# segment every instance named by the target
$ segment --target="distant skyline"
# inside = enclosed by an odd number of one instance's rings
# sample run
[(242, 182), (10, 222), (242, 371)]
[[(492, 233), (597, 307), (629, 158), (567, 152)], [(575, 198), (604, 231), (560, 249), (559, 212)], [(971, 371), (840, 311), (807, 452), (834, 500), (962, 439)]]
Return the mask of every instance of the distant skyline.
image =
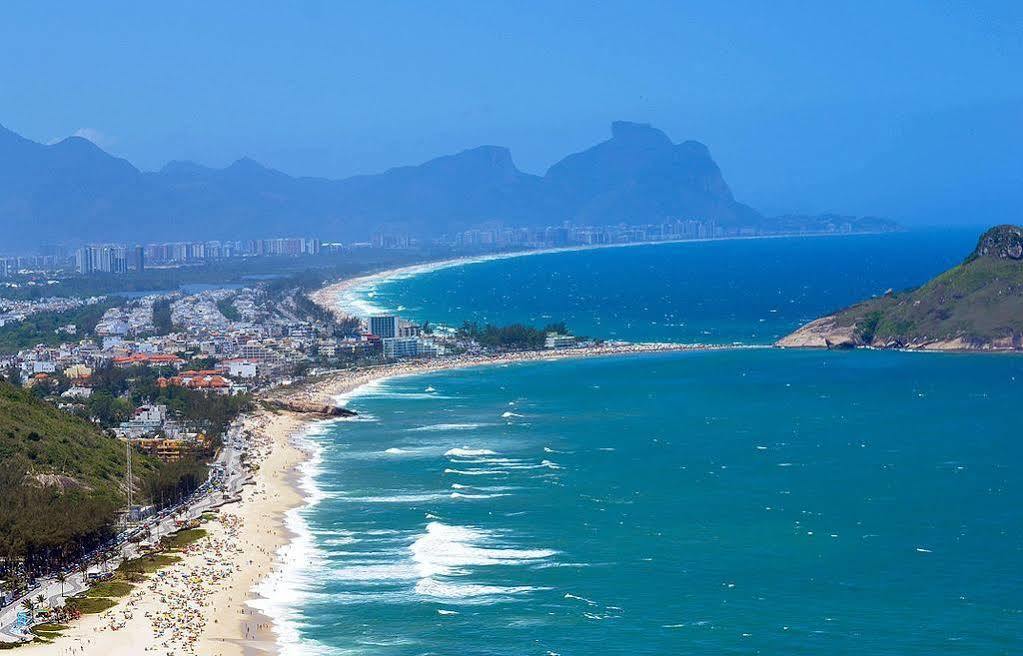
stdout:
[(0, 92), (0, 124), (44, 144), (76, 133), (147, 171), (181, 158), (220, 168), (245, 155), (290, 174), (338, 178), (410, 164), (484, 144), (508, 146), (520, 170), (541, 174), (561, 156), (606, 138), (611, 120), (650, 121), (678, 142), (692, 138), (708, 145), (738, 199), (770, 214), (792, 211), (886, 215), (909, 224), (1018, 222), (1023, 190), (1023, 75), (1023, 10), (1015, 3), (742, 3), (711, 7), (673, 3), (391, 3), (371, 5), (316, 2), (259, 6), (243, 3), (183, 3), (167, 6), (108, 3), (93, 7), (11, 1), (0, 29), (0, 52), (7, 64)]

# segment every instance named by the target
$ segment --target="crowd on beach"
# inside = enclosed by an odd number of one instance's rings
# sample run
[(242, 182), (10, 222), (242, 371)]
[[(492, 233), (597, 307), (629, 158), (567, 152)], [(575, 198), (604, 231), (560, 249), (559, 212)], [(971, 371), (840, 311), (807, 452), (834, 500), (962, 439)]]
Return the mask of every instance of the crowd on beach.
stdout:
[(192, 561), (194, 566), (186, 568), (169, 568), (158, 571), (147, 585), (148, 592), (160, 600), (162, 610), (145, 613), (153, 628), (155, 641), (146, 651), (164, 651), (169, 655), (183, 653), (194, 653), (202, 631), (209, 617), (210, 596), (220, 583), (242, 567), (238, 557), (243, 553), (237, 539), (240, 521), (236, 515), (226, 514), (220, 519), (224, 530), (221, 538), (206, 537), (185, 548), (185, 555), (198, 554), (199, 558)]
[[(268, 508), (279, 496), (279, 492), (266, 476), (252, 476), (239, 505), (226, 506), (204, 524), (207, 534), (173, 554), (182, 560), (152, 573), (114, 607), (95, 616), (79, 629), (73, 628), (66, 637), (59, 637), (47, 652), (67, 656), (103, 654), (152, 654), (161, 656), (240, 653), (241, 645), (270, 640), (271, 625), (265, 617), (246, 607), (251, 587), (250, 578), (266, 575), (265, 566), (276, 558), (276, 546), (253, 537), (259, 534), (283, 540), (282, 530), (261, 518), (270, 516)], [(283, 430), (292, 431), (299, 423), (256, 411), (243, 419), (247, 442), (247, 461), (254, 472), (266, 467)], [(277, 464), (272, 470), (278, 474), (283, 465)]]

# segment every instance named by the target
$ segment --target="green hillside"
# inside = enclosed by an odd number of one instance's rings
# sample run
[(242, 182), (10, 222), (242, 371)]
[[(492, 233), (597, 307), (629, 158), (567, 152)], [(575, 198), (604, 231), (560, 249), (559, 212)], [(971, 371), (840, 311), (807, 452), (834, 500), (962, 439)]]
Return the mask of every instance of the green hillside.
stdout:
[(990, 229), (982, 235), (976, 248), (963, 263), (945, 272), (918, 288), (865, 301), (807, 325), (779, 342), (782, 346), (806, 346), (811, 345), (897, 347), (961, 350), (1017, 350), (1023, 348), (1023, 227), (1004, 225)]
[[(27, 571), (43, 571), (64, 560), (89, 550), (109, 535), (124, 500), (123, 485), (126, 453), (122, 442), (104, 435), (89, 422), (71, 416), (35, 398), (26, 391), (0, 381), (0, 578), (20, 569), (19, 563), (23, 561)], [(136, 453), (133, 457), (133, 471), (141, 478), (156, 472), (156, 463)]]
[[(66, 478), (65, 487), (80, 487), (92, 491), (120, 494), (124, 481), (125, 455), (123, 443), (102, 433), (92, 423), (65, 413), (34, 397), (27, 391), (0, 381), (0, 465), (7, 466), (16, 464), (29, 475), (58, 474)], [(133, 461), (138, 463), (137, 473), (142, 474), (153, 467), (150, 462), (138, 455)]]

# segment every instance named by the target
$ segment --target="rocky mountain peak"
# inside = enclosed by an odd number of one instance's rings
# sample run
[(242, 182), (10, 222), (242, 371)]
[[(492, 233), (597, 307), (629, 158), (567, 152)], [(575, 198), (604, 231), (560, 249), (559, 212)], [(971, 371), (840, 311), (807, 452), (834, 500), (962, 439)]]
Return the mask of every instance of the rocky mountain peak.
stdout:
[(1023, 260), (1023, 227), (1012, 225), (999, 225), (988, 230), (980, 237), (978, 245), (967, 261), (982, 257), (988, 257), (1002, 259)]

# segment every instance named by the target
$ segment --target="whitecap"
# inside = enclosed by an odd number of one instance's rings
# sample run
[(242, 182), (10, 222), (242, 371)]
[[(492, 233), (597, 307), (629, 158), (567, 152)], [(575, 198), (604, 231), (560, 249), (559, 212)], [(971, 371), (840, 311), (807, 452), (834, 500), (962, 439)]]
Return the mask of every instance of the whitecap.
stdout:
[(334, 570), (330, 573), (331, 579), (352, 582), (373, 583), (399, 581), (405, 580), (410, 581), (418, 578), (415, 567), (410, 563), (387, 563), (363, 565), (353, 565)]
[(435, 521), (428, 524), (425, 532), (416, 539), (410, 547), (412, 558), (417, 564), (422, 578), (457, 575), (467, 566), (483, 566), (529, 564), (552, 557), (556, 552), (549, 549), (520, 549), (487, 545), (493, 542), (493, 537), (490, 533), (474, 527), (446, 525)]
[(443, 500), (449, 497), (446, 492), (434, 492), (430, 493), (410, 493), (391, 495), (359, 496), (350, 496), (338, 495), (338, 500), (348, 503), (418, 503)]
[(506, 475), (510, 472), (504, 470), (496, 469), (471, 469), (463, 470), (448, 468), (446, 468), (443, 473), (446, 474), (452, 474), (472, 476), (502, 475)]
[(565, 593), (564, 597), (565, 599), (576, 600), (582, 601), (592, 606), (597, 605), (595, 601), (579, 596), (569, 593)]
[(453, 600), (470, 601), (476, 598), (506, 597), (548, 589), (546, 588), (530, 586), (503, 586), (465, 583), (452, 583), (439, 581), (431, 578), (426, 578), (418, 581), (415, 587), (415, 591), (418, 595), (434, 598)]
[(479, 500), (496, 498), (510, 496), (506, 493), (484, 494), (466, 494), (458, 492), (452, 492), (449, 497), (456, 499)]
[(475, 457), (495, 455), (497, 454), (493, 451), (488, 449), (475, 449), (468, 446), (464, 446), (460, 448), (456, 447), (448, 450), (444, 455), (448, 457), (474, 458)]
[(423, 432), (446, 431), (464, 431), (475, 430), (484, 426), (486, 424), (474, 423), (442, 423), (433, 425), (421, 426), (407, 429), (408, 432)]

